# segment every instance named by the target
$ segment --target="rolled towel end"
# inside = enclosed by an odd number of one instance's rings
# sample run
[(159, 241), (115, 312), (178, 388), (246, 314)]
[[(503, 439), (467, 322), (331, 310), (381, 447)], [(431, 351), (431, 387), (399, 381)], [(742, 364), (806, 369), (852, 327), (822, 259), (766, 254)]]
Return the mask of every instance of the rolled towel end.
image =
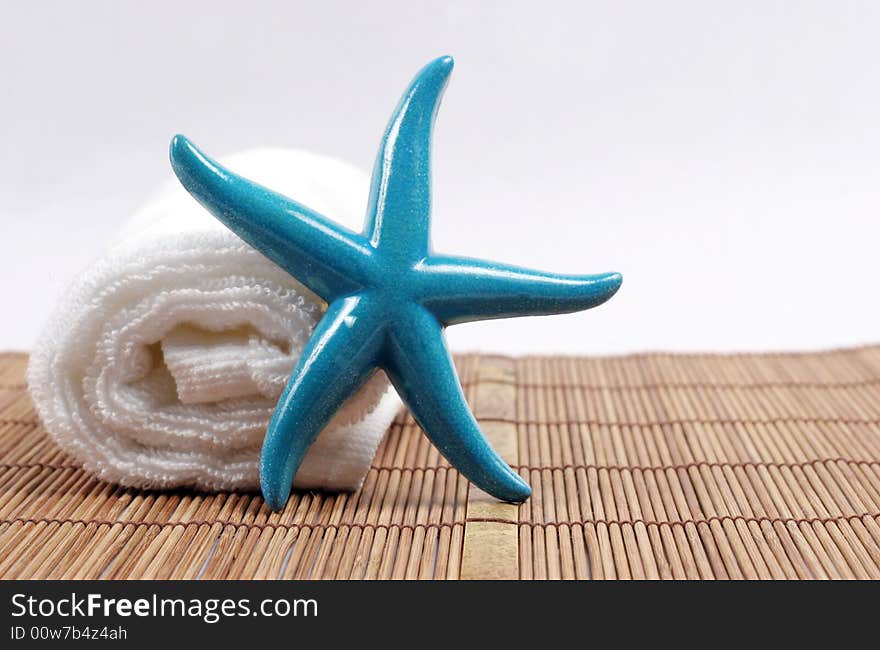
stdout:
[[(257, 489), (259, 485), (259, 449), (275, 404), (325, 304), (308, 290), (219, 224), (173, 181), (128, 223), (108, 253), (78, 277), (60, 302), (32, 352), (27, 378), (33, 401), (47, 431), (64, 451), (101, 479), (139, 488)], [(360, 487), (380, 441), (401, 405), (383, 374), (378, 372), (334, 417), (311, 448), (296, 476), (294, 486), (343, 490)], [(223, 163), (249, 177), (297, 198), (347, 225), (356, 225), (369, 180), (360, 171), (332, 159), (296, 151), (262, 150), (229, 157)]]

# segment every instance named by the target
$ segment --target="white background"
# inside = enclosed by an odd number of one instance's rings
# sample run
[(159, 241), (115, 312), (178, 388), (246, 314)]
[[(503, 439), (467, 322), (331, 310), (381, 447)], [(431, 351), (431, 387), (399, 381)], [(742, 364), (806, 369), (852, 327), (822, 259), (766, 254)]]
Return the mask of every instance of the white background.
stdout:
[(262, 145), (301, 147), (345, 159), (369, 170), (385, 121), (413, 72), (438, 54), (453, 54), (457, 65), (438, 120), (435, 141), (433, 242), (437, 251), (478, 256), (560, 272), (623, 272), (624, 286), (612, 301), (593, 311), (568, 316), (476, 323), (449, 329), (453, 349), (513, 352), (605, 353), (649, 349), (797, 349), (874, 342), (880, 339), (877, 281), (880, 277), (880, 2), (416, 2), (212, 2), (45, 2), (6, 4), (0, 22), (0, 298), (8, 313), (0, 313), (0, 349), (27, 349), (69, 279), (100, 252), (115, 229), (170, 173), (166, 149), (172, 133), (185, 132), (213, 156)]

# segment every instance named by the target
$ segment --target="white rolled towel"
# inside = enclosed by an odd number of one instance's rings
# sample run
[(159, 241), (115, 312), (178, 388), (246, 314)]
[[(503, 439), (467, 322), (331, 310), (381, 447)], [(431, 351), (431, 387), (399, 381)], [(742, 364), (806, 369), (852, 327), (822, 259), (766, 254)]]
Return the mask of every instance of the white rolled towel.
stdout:
[[(153, 200), (127, 222), (106, 254), (78, 277), (58, 305), (31, 355), (27, 384), (45, 428), (64, 450), (102, 479), (130, 486), (157, 488), (188, 486), (204, 489), (250, 489), (259, 486), (259, 451), (273, 408), (313, 328), (325, 308), (321, 300), (213, 218), (173, 178)], [(401, 404), (381, 371), (347, 402), (313, 444), (296, 475), (295, 487), (356, 489), (365, 478), (378, 444)], [(360, 228), (370, 180), (359, 169), (329, 158), (298, 151), (262, 149), (229, 156), (222, 161), (227, 167), (288, 196), (353, 229)]]

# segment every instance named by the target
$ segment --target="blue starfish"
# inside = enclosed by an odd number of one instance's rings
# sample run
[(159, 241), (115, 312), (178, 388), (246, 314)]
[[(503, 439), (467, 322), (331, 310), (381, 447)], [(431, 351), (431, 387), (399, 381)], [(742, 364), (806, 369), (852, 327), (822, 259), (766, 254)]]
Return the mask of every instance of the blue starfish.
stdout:
[(300, 204), (237, 175), (208, 158), (183, 136), (175, 136), (170, 147), (171, 164), (182, 185), (220, 221), (326, 301), (329, 306), (305, 347), (271, 419), (261, 451), (261, 488), (268, 507), (278, 511), (287, 502), (295, 474), (310, 445), (342, 403), (381, 367), (427, 435), (447, 459), (472, 482), (498, 499), (519, 503), (530, 497), (531, 489), (490, 447), (469, 409), (444, 340), (445, 326), (475, 320), (571, 312), (591, 308), (609, 299), (621, 285), (620, 273), (580, 276), (549, 274), (486, 261), (433, 254), (429, 245), (431, 137), (436, 114), (454, 62), (448, 55), (430, 62), (415, 77), (401, 99), (385, 131), (373, 173), (364, 233), (354, 233)]

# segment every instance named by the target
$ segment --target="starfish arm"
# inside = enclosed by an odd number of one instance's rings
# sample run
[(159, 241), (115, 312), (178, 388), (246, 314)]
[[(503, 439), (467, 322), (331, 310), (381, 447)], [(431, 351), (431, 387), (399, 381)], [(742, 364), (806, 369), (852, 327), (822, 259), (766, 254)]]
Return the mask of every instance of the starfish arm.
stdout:
[(595, 275), (563, 275), (548, 273), (495, 263), (463, 258), (431, 256), (419, 266), (420, 301), (445, 325), (477, 320), (574, 312), (597, 306), (613, 296), (622, 283), (622, 277), (618, 272)]
[(413, 305), (389, 331), (385, 369), (395, 387), (426, 434), (450, 463), (472, 482), (496, 498), (511, 502), (522, 502), (531, 495), (530, 488), (491, 447), (482, 433), (467, 404), (450, 356), (445, 344), (441, 325), (431, 314), (421, 307)]
[(387, 258), (406, 264), (421, 260), (428, 253), (431, 198), (430, 166), (432, 130), (439, 104), (453, 66), (453, 58), (446, 56), (430, 62), (413, 79), (397, 106), (385, 131), (374, 167), (368, 207), (365, 233), (375, 247), (381, 248)]
[(262, 448), (260, 472), (262, 493), (267, 504), (272, 510), (280, 510), (287, 502), (294, 477), (308, 449), (342, 403), (366, 381), (377, 367), (378, 354), (384, 337), (379, 311), (373, 307), (365, 294), (355, 294), (332, 303), (312, 334), (280, 398), (268, 427)]
[(239, 236), (328, 302), (339, 296), (355, 291), (363, 286), (371, 268), (372, 250), (364, 236), (352, 232), (298, 203), (231, 172), (206, 156), (185, 137), (178, 134), (171, 142), (170, 156), (173, 169), (182, 184), (207, 210)]

